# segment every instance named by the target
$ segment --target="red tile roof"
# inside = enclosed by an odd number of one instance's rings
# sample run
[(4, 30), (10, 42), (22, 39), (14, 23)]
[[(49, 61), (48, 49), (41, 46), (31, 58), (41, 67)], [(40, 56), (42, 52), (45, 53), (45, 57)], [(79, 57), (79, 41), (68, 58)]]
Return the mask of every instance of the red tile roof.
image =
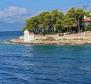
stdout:
[(84, 19), (81, 21), (86, 22), (91, 22), (91, 19)]

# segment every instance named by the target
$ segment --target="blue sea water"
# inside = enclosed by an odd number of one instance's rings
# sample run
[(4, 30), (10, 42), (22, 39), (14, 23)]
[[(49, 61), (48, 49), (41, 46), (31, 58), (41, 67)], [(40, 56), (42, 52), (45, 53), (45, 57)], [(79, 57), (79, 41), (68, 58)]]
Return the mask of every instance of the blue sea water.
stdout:
[(30, 45), (14, 44), (10, 44), (2, 43), (3, 41), (7, 39), (16, 38), (20, 35), (21, 35), (21, 32), (4, 32), (0, 33), (0, 40), (2, 41), (0, 44), (0, 84), (91, 84), (91, 45), (87, 45), (69, 46), (65, 46), (47, 45)]
[(23, 32), (19, 31), (1, 31), (0, 34), (0, 41), (3, 41), (15, 38), (17, 38), (21, 35), (23, 35)]

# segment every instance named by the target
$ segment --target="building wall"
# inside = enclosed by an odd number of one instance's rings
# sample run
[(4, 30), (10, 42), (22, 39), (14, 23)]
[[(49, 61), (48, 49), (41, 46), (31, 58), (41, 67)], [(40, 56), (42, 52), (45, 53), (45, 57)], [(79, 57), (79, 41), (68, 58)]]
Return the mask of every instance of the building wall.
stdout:
[(35, 40), (46, 39), (48, 37), (45, 35), (35, 35)]
[(24, 33), (24, 42), (29, 42), (33, 40), (34, 40), (34, 34), (30, 34), (28, 30), (25, 30)]
[(59, 35), (35, 35), (35, 39), (38, 40), (44, 39), (42, 40), (49, 38), (50, 37), (56, 39), (54, 40), (58, 40), (59, 39)]

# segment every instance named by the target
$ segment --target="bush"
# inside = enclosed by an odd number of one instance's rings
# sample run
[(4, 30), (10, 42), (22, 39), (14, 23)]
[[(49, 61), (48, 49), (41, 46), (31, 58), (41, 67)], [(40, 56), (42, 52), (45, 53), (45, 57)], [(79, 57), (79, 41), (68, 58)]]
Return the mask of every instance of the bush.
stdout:
[(49, 37), (44, 40), (46, 41), (54, 41), (56, 40), (52, 37)]
[(87, 31), (91, 31), (91, 22), (86, 28)]

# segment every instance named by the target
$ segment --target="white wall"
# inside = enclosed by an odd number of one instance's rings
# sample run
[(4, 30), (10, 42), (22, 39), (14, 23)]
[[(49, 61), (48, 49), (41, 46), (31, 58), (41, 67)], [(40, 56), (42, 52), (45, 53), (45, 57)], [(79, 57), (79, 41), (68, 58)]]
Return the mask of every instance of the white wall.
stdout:
[(24, 32), (24, 42), (29, 42), (33, 40), (34, 40), (34, 34), (29, 34), (29, 32), (30, 31), (26, 30)]

